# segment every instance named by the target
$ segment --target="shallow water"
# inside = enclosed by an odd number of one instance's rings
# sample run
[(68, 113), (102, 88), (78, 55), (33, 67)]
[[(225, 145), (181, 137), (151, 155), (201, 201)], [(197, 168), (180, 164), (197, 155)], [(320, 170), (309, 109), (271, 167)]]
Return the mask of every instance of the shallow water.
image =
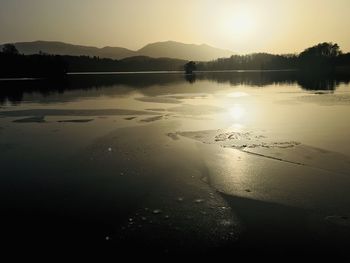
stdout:
[[(278, 244), (300, 245), (300, 238), (308, 242), (328, 240), (330, 236), (340, 244), (349, 241), (350, 190), (350, 85), (348, 79), (311, 81), (296, 77), (295, 73), (277, 72), (200, 73), (194, 78), (179, 74), (75, 75), (62, 82), (22, 81), (8, 83), (2, 82), (0, 117), (0, 149), (2, 212), (9, 233), (20, 232), (30, 239), (35, 228), (36, 238), (62, 240), (82, 239), (97, 242), (135, 242), (139, 245), (156, 244), (165, 251), (197, 247), (222, 248), (229, 246), (246, 248), (268, 240), (278, 240)], [(284, 232), (282, 239), (278, 232)]]

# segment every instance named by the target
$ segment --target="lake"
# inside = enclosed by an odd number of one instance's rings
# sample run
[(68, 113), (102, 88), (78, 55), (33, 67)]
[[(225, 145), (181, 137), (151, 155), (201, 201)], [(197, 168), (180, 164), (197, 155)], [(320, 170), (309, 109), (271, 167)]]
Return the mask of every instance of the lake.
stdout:
[(135, 74), (95, 74), (69, 75), (66, 80), (52, 82), (42, 80), (0, 81), (0, 181), (2, 229), (2, 239), (9, 244), (46, 243), (73, 244), (77, 242), (129, 249), (137, 247), (166, 253), (190, 251), (199, 253), (258, 250), (268, 253), (281, 253), (292, 248), (296, 251), (315, 250), (325, 247), (330, 251), (344, 252), (350, 239), (350, 79), (345, 77), (303, 76), (296, 72), (283, 71), (253, 72), (214, 72), (185, 76), (181, 73)]

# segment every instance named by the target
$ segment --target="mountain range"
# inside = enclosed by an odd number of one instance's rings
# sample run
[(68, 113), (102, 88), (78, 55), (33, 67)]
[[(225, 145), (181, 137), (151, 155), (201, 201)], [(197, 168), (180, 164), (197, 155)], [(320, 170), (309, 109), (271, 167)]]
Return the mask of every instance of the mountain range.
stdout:
[(32, 42), (20, 42), (14, 43), (19, 52), (26, 55), (37, 54), (40, 52), (57, 55), (63, 55), (80, 56), (82, 55), (94, 57), (117, 59), (117, 60), (136, 56), (146, 56), (154, 58), (170, 58), (186, 60), (203, 61), (208, 61), (224, 57), (229, 57), (235, 53), (233, 51), (217, 48), (204, 44), (200, 45), (192, 44), (186, 44), (174, 41), (158, 42), (149, 44), (138, 50), (132, 50), (120, 47), (106, 47), (100, 48), (89, 46), (75, 45), (62, 42), (50, 41), (36, 41)]

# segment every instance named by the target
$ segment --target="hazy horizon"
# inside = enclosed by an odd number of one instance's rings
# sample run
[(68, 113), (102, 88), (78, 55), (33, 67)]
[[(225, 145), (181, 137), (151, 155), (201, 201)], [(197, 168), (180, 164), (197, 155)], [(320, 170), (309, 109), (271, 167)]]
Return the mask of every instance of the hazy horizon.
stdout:
[(176, 1), (153, 0), (145, 1), (107, 0), (103, 1), (91, 0), (87, 1), (77, 0), (72, 1), (64, 0), (60, 1), (46, 0), (0, 0), (0, 39), (0, 43), (34, 41), (38, 40), (59, 41), (74, 44), (101, 47), (110, 46), (127, 48), (133, 50), (137, 50), (150, 43), (168, 41), (173, 41), (191, 44), (206, 44), (214, 47), (231, 50), (240, 54), (259, 52), (278, 53), (297, 53), (308, 47), (321, 42), (335, 42), (339, 44), (342, 50), (346, 52), (350, 51), (350, 40), (347, 35), (350, 24), (347, 14), (350, 8), (350, 2), (345, 0), (337, 0), (333, 1), (325, 0), (292, 0), (281, 1), (271, 0), (258, 1), (226, 0), (217, 1), (207, 0), (195, 0), (190, 2), (182, 0)]

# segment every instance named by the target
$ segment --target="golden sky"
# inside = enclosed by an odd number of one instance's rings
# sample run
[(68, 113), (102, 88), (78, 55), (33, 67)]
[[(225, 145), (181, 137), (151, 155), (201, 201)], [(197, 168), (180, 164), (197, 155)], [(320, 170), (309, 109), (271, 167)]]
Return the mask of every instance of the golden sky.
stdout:
[(205, 43), (213, 46), (232, 50), (238, 53), (264, 52), (277, 53), (294, 53), (314, 44), (326, 41), (337, 42), (341, 47), (343, 51), (350, 51), (350, 0), (18, 0), (0, 0), (0, 43), (11, 42), (41, 40), (54, 40), (78, 44), (102, 47), (107, 46), (120, 46), (132, 49), (137, 49), (151, 42), (172, 40), (187, 43), (201, 44)]

